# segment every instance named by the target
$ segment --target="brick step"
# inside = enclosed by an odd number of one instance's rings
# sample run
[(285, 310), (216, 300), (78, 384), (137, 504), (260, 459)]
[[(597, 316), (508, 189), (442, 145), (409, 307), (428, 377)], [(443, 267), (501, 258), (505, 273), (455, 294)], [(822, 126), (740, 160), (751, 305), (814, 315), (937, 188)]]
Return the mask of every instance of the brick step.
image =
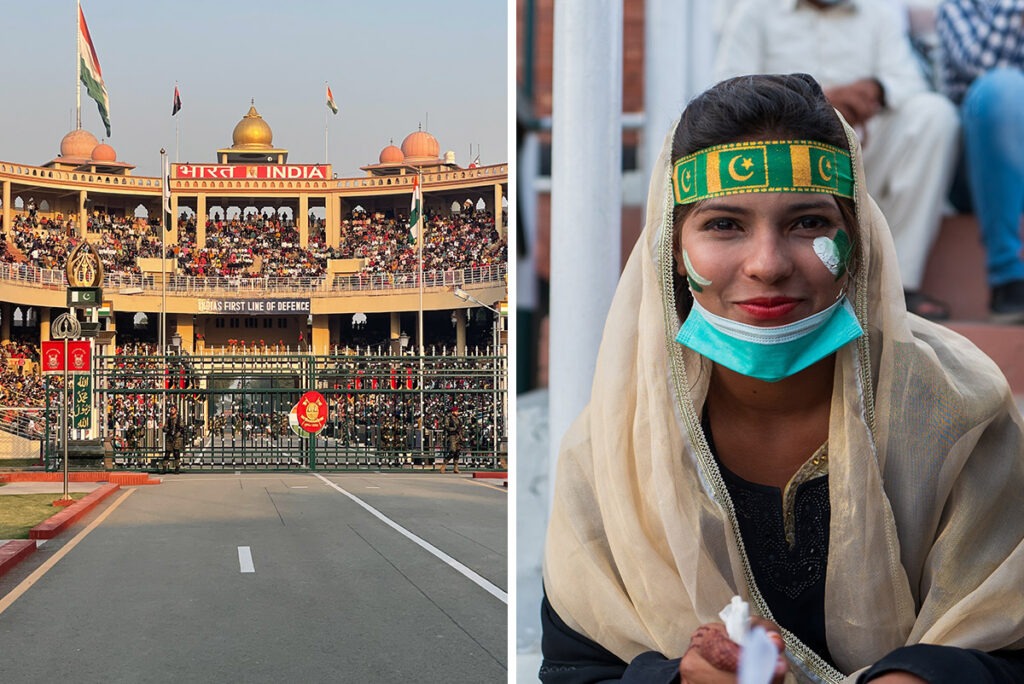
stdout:
[(997, 363), (1009, 381), (1014, 394), (1024, 394), (1024, 325), (1003, 325), (990, 323), (988, 306), (989, 292), (986, 275), (985, 254), (977, 221), (973, 215), (953, 215), (945, 218), (929, 255), (922, 286), (923, 291), (950, 304), (952, 317), (947, 325), (973, 342)]
[[(162, 480), (152, 478), (146, 473), (93, 471), (69, 471), (68, 476), (68, 482), (108, 482), (126, 486), (160, 484)], [(0, 473), (0, 482), (63, 482), (63, 473), (57, 472), (37, 472), (26, 471), (22, 472), (14, 472)]]
[(36, 550), (38, 544), (33, 540), (11, 540), (4, 542), (0, 542), (0, 577)]

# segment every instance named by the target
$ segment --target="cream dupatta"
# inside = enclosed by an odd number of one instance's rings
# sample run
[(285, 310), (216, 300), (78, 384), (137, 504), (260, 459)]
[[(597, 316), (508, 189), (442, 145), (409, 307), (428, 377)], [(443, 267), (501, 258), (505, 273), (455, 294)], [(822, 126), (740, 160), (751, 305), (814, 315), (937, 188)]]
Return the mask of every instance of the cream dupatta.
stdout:
[[(830, 540), (825, 602), (827, 640), (839, 673), (788, 633), (784, 635), (795, 681), (853, 681), (853, 674), (901, 645), (924, 642), (982, 649), (1024, 648), (1024, 427), (1004, 377), (994, 363), (957, 333), (907, 314), (892, 239), (883, 215), (865, 191), (860, 145), (847, 125), (854, 166), (861, 262), (850, 296), (866, 335), (838, 351), (829, 428)], [(623, 272), (604, 328), (590, 402), (562, 440), (545, 553), (544, 582), (551, 604), (568, 625), (627, 660), (652, 649), (673, 658), (682, 655), (696, 626), (713, 621), (735, 593), (745, 597), (757, 614), (772, 617), (751, 576), (729, 496), (698, 424), (711, 370), (707, 360), (673, 342), (679, 326), (672, 291), (671, 131), (657, 161), (649, 192), (645, 228)]]

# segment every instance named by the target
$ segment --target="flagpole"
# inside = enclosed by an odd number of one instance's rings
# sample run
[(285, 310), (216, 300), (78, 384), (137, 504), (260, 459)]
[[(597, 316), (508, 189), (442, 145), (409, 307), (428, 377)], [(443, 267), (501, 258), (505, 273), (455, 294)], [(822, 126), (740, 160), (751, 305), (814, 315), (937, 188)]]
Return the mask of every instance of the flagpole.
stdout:
[[(162, 220), (160, 233), (161, 263), (161, 305), (159, 329), (159, 354), (161, 355), (164, 372), (163, 391), (161, 395), (161, 406), (160, 419), (161, 425), (165, 424), (167, 415), (167, 383), (166, 314), (166, 282), (167, 278), (166, 259), (166, 236), (169, 225), (170, 216), (166, 199), (169, 189), (169, 175), (166, 170), (166, 149), (160, 148), (160, 171), (162, 178), (162, 190), (160, 202)], [(161, 455), (166, 454), (166, 433), (161, 429)]]
[(423, 271), (423, 244), (425, 239), (424, 230), (424, 222), (425, 204), (423, 200), (422, 183), (422, 171), (418, 170), (417, 186), (420, 192), (420, 205), (417, 226), (419, 301), (418, 324), (420, 378), (419, 382), (420, 424), (420, 443), (421, 449), (425, 448), (424, 436), (425, 424), (424, 393), (424, 359), (425, 351), (423, 313), (423, 298), (424, 294)]
[[(175, 163), (178, 163), (180, 161), (179, 156), (179, 120), (178, 121), (175, 115), (175, 124), (176, 128), (175, 135), (176, 144), (175, 153)], [(176, 98), (178, 91), (178, 84), (176, 81), (175, 88), (175, 92)]]
[[(329, 119), (326, 111), (325, 112), (325, 154), (324, 161), (325, 165), (329, 164), (328, 139), (328, 123)], [(327, 81), (325, 81), (325, 90), (329, 90), (329, 85)]]
[(81, 128), (81, 59), (79, 41), (81, 11), (80, 4), (80, 0), (76, 0), (75, 31), (75, 36), (76, 92), (76, 130)]

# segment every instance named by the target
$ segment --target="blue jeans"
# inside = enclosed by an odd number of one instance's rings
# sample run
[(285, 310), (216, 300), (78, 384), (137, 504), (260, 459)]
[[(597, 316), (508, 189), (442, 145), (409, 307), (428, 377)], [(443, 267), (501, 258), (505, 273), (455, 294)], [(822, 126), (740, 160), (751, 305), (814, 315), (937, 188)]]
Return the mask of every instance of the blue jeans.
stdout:
[(1000, 67), (977, 79), (970, 87), (961, 106), (966, 164), (973, 205), (981, 227), (982, 239), (986, 249), (989, 286), (1001, 285), (1013, 280), (1024, 280), (1024, 262), (1021, 257), (1022, 241), (1020, 231), (1021, 217), (1024, 212), (1024, 70)]

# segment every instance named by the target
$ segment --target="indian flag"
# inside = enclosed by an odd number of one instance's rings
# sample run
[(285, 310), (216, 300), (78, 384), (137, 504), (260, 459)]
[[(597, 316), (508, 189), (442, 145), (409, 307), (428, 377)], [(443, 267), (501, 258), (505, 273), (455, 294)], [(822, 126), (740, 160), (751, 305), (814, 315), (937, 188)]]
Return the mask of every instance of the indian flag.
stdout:
[(327, 97), (327, 105), (335, 115), (338, 113), (338, 107), (336, 103), (329, 85), (328, 85), (326, 89)]
[(419, 176), (412, 178), (414, 186), (409, 216), (410, 244), (415, 244), (418, 237), (418, 224), (420, 220), (422, 211), (422, 197), (419, 182)]
[(80, 77), (87, 90), (89, 96), (97, 102), (98, 108), (106, 130), (106, 135), (110, 136), (111, 132), (109, 116), (109, 100), (103, 80), (99, 62), (86, 22), (83, 12), (79, 4), (78, 50), (80, 62)]

